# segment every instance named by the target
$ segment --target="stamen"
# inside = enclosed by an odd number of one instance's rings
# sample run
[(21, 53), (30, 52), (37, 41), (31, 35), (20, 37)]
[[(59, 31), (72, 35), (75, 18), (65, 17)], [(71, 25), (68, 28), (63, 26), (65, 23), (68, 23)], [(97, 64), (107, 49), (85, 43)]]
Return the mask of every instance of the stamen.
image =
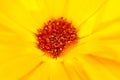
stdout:
[(57, 58), (57, 57), (61, 56), (61, 55), (65, 49), (67, 47), (77, 40), (78, 40), (77, 29), (71, 24), (73, 23), (67, 22), (67, 20), (62, 17), (57, 19), (53, 19), (49, 20), (45, 25), (44, 23), (43, 29), (38, 29), (38, 30), (36, 35), (37, 39), (38, 44), (37, 42), (37, 48), (41, 50), (47, 55), (48, 55), (53, 58)]

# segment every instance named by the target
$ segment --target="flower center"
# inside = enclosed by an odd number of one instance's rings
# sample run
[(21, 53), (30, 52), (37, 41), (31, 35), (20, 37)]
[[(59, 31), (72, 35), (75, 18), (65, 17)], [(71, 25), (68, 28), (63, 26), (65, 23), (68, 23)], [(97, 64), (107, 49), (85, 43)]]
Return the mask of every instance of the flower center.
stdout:
[(45, 25), (44, 23), (43, 29), (38, 29), (36, 36), (37, 38), (37, 48), (38, 48), (44, 52), (45, 52), (46, 55), (48, 55), (53, 58), (57, 58), (57, 57), (61, 56), (65, 49), (66, 48), (70, 46), (68, 45), (70, 45), (78, 39), (77, 32), (76, 28), (72, 25), (73, 24), (67, 21), (67, 20), (62, 17), (57, 19), (53, 19), (49, 20)]

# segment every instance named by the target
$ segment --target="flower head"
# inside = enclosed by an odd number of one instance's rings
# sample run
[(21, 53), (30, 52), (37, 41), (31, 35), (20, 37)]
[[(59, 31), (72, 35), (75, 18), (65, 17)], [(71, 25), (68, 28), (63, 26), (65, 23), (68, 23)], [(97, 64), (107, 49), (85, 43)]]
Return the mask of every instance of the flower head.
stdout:
[(0, 80), (48, 80), (46, 79), (53, 80), (110, 80), (120, 80), (120, 73), (119, 75), (120, 68), (120, 49), (119, 51), (120, 43), (120, 31), (119, 33), (120, 27), (120, 11), (119, 7), (120, 1), (118, 0), (60, 0), (1, 0), (0, 3)]

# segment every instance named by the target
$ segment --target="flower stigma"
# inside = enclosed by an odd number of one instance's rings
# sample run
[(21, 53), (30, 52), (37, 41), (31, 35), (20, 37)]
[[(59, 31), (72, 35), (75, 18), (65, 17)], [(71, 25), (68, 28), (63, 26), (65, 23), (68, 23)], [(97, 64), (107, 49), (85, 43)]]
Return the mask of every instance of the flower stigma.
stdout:
[(44, 52), (44, 54), (49, 56), (53, 58), (55, 58), (59, 57), (64, 54), (64, 50), (70, 46), (74, 43), (79, 39), (77, 33), (77, 29), (73, 26), (71, 22), (69, 22), (65, 19), (62, 17), (61, 17), (57, 19), (52, 19), (50, 20), (46, 23), (44, 25), (42, 29), (40, 28), (38, 29), (36, 34), (37, 42), (37, 48)]

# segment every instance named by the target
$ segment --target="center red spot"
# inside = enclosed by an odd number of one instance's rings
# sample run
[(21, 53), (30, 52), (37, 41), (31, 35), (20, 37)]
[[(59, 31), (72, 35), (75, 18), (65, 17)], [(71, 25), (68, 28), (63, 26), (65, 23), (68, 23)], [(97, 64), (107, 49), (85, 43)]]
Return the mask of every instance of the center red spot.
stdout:
[(62, 18), (64, 17), (62, 17), (57, 19), (53, 19), (49, 20), (45, 25), (44, 23), (43, 29), (38, 29), (38, 31), (36, 35), (37, 39), (37, 48), (38, 48), (44, 52), (46, 53), (44, 54), (51, 56), (53, 58), (57, 58), (58, 56), (62, 56), (61, 55), (67, 46), (68, 47), (72, 43), (78, 39), (77, 32), (76, 28), (71, 24), (73, 23), (67, 22), (68, 21)]

